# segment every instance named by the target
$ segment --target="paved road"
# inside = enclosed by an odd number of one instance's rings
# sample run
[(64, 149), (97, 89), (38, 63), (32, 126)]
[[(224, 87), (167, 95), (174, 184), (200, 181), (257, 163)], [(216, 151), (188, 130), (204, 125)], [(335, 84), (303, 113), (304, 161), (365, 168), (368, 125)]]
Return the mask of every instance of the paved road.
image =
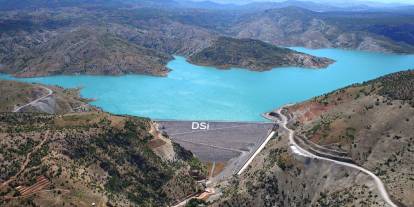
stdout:
[(292, 149), (294, 153), (304, 156), (327, 161), (340, 165), (356, 169), (370, 176), (374, 181), (376, 186), (379, 191), (381, 196), (386, 203), (393, 207), (398, 207), (391, 199), (389, 195), (386, 190), (385, 186), (381, 180), (376, 175), (369, 171), (357, 165), (339, 161), (323, 157), (318, 156), (311, 153), (302, 148), (295, 142), (294, 137), (294, 131), (288, 128), (287, 126), (288, 118), (284, 115), (281, 112), (282, 108), (280, 108), (277, 112), (280, 116), (282, 120), (280, 121), (280, 125), (289, 132), (289, 141)]
[(22, 109), (28, 106), (36, 103), (53, 94), (53, 91), (50, 89), (46, 87), (42, 86), (39, 86), (42, 88), (48, 91), (48, 94), (41, 97), (33, 101), (32, 101), (29, 103), (19, 107), (12, 111), (14, 112), (18, 112)]

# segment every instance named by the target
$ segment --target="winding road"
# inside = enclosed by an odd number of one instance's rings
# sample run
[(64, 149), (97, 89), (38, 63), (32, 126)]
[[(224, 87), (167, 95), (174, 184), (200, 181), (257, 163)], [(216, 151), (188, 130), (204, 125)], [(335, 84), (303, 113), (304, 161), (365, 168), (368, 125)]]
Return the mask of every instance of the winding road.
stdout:
[(297, 154), (303, 156), (327, 161), (332, 162), (339, 165), (348, 167), (359, 170), (368, 175), (373, 179), (378, 190), (380, 194), (380, 195), (386, 203), (393, 207), (398, 207), (391, 199), (383, 183), (380, 179), (380, 178), (371, 172), (357, 165), (339, 161), (323, 157), (318, 156), (311, 153), (302, 148), (295, 142), (294, 137), (294, 131), (290, 129), (287, 127), (288, 119), (286, 116), (281, 113), (281, 112), (283, 108), (281, 108), (276, 112), (280, 115), (281, 119), (279, 124), (285, 129), (288, 131), (289, 135), (289, 140), (292, 151)]
[(28, 106), (36, 103), (53, 94), (53, 91), (50, 89), (46, 87), (42, 86), (39, 86), (42, 88), (46, 90), (47, 90), (48, 94), (45, 95), (32, 101), (31, 102), (26, 104), (19, 107), (12, 111), (14, 112), (18, 112), (22, 109)]

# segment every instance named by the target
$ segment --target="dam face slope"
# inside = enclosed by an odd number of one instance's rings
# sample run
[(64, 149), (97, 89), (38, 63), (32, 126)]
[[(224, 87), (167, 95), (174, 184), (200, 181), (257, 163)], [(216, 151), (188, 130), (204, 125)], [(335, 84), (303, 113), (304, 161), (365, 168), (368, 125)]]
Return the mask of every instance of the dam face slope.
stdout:
[(264, 141), (273, 128), (274, 123), (248, 122), (219, 122), (197, 121), (156, 121), (159, 125), (159, 130), (166, 132), (173, 141), (178, 143), (186, 149), (192, 151), (202, 162), (223, 166), (220, 172), (216, 172), (217, 177), (227, 177), (232, 175), (241, 169), (241, 168), (254, 153)]

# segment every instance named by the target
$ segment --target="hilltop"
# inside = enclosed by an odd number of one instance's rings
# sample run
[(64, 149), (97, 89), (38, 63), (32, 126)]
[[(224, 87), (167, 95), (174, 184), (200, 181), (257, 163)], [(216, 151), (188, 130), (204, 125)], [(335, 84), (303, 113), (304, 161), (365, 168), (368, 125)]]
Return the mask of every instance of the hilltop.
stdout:
[(291, 66), (309, 68), (323, 68), (334, 62), (334, 61), (327, 58), (321, 58), (294, 51), (290, 49), (278, 47), (258, 40), (248, 39), (237, 39), (226, 37), (219, 37), (212, 45), (189, 57), (189, 62), (200, 65), (214, 66), (220, 68), (241, 67), (256, 71), (263, 71), (278, 67), (286, 67)]

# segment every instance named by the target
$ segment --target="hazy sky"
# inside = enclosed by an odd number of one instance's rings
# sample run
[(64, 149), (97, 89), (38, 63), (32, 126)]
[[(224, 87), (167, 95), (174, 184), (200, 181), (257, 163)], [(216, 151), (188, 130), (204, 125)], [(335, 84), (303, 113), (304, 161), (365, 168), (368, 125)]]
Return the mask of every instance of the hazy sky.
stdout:
[[(395, 3), (410, 4), (414, 4), (414, 0), (303, 0), (305, 1), (309, 1), (325, 3), (329, 2), (329, 4), (335, 4), (335, 2), (342, 3), (351, 3), (349, 2), (358, 3), (370, 2), (383, 3)], [(212, 0), (214, 1), (224, 3), (241, 3), (241, 4), (245, 3), (263, 1), (267, 1), (267, 2), (271, 1), (275, 2), (286, 1), (284, 0)], [(196, 0), (199, 1), (201, 0)]]

